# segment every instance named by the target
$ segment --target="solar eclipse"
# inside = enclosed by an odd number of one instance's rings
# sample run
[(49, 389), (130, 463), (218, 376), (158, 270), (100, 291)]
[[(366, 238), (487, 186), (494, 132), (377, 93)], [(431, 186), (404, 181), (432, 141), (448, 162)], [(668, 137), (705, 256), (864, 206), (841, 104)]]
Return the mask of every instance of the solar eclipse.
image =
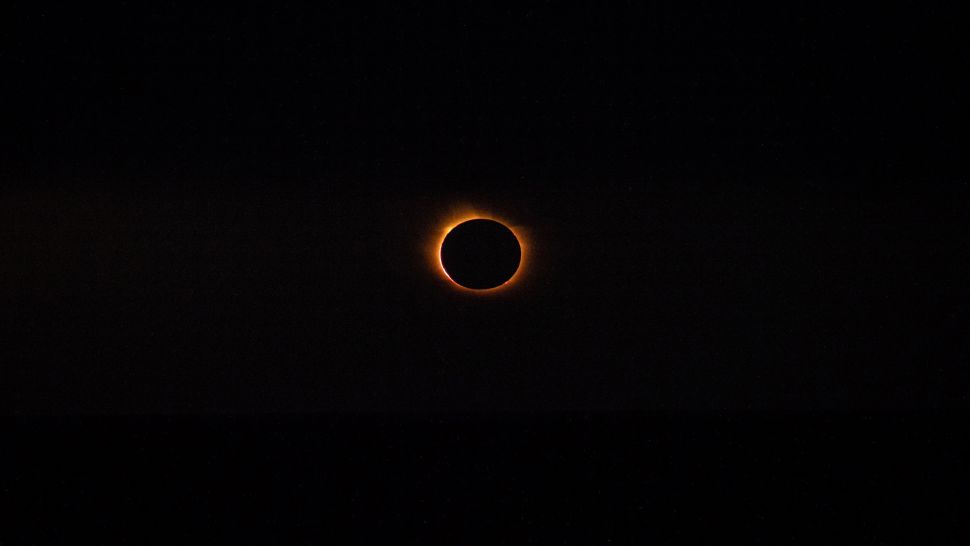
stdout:
[(486, 296), (505, 295), (511, 290), (518, 291), (522, 286), (523, 278), (528, 271), (532, 269), (531, 242), (526, 229), (509, 220), (506, 216), (485, 212), (480, 207), (458, 206), (439, 218), (438, 228), (434, 230), (435, 235), (428, 241), (427, 257), (437, 276), (451, 289), (465, 294)]
[(440, 252), (440, 260), (442, 268), (451, 280), (462, 287), (478, 290), (497, 288), (512, 279), (519, 267), (521, 260), (521, 247), (517, 238), (511, 229), (499, 222), (490, 219), (478, 218), (463, 222), (450, 230), (441, 245)]

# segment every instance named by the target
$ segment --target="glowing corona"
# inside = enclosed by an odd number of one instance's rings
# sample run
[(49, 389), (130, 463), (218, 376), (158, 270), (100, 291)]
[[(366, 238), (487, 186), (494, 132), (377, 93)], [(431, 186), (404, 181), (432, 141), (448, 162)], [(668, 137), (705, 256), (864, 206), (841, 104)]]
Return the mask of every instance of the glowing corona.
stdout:
[[(530, 241), (524, 228), (516, 225), (501, 215), (475, 207), (461, 206), (453, 209), (437, 223), (437, 227), (426, 248), (428, 263), (439, 278), (447, 283), (453, 289), (467, 294), (487, 296), (510, 292), (521, 285), (528, 272), (531, 259), (530, 252)], [(474, 219), (487, 219), (496, 221), (501, 223), (510, 229), (518, 240), (521, 250), (521, 257), (518, 269), (510, 279), (501, 285), (493, 288), (483, 289), (474, 289), (461, 286), (449, 277), (442, 263), (441, 256), (441, 248), (445, 238), (452, 229), (462, 223)]]

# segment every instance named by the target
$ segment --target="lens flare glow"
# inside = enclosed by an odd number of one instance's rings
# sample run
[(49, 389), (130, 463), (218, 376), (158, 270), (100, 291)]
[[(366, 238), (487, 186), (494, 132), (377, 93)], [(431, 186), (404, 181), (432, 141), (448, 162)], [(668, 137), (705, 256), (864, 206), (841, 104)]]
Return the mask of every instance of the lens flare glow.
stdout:
[[(526, 229), (512, 222), (502, 215), (476, 207), (466, 206), (456, 206), (441, 217), (426, 248), (428, 263), (438, 278), (443, 281), (454, 290), (469, 294), (487, 296), (507, 293), (520, 287), (529, 270), (530, 261), (530, 241)], [(473, 219), (486, 219), (500, 222), (511, 230), (519, 242), (521, 253), (519, 266), (515, 273), (508, 281), (496, 287), (485, 289), (476, 289), (464, 287), (453, 281), (446, 272), (441, 259), (441, 248), (445, 238), (451, 230), (460, 224)]]

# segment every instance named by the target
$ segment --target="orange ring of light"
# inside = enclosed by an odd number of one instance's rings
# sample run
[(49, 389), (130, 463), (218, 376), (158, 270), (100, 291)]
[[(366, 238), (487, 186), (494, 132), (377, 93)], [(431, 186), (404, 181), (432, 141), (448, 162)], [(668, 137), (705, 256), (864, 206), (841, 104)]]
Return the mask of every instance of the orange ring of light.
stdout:
[[(488, 296), (507, 292), (521, 284), (527, 270), (530, 259), (529, 252), (529, 241), (522, 226), (517, 226), (500, 215), (470, 207), (459, 207), (454, 210), (440, 223), (443, 227), (436, 231), (427, 249), (429, 264), (439, 277), (455, 290), (468, 294)], [(457, 283), (449, 276), (444, 267), (441, 258), (441, 248), (446, 237), (456, 226), (470, 220), (485, 219), (499, 222), (512, 231), (520, 246), (520, 262), (518, 268), (509, 280), (498, 286), (485, 289), (477, 289), (465, 287)]]

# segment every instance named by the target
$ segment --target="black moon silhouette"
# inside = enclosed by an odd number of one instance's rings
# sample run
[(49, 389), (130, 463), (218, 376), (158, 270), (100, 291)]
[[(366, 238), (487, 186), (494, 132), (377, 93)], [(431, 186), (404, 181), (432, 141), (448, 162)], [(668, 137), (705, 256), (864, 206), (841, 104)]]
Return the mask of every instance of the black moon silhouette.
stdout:
[(472, 219), (464, 222), (454, 227), (446, 236), (441, 246), (440, 253), (441, 265), (450, 279), (460, 286), (471, 289), (488, 289), (497, 287), (509, 281), (515, 274), (519, 267), (521, 259), (521, 246), (513, 231), (497, 221), (486, 219)]

